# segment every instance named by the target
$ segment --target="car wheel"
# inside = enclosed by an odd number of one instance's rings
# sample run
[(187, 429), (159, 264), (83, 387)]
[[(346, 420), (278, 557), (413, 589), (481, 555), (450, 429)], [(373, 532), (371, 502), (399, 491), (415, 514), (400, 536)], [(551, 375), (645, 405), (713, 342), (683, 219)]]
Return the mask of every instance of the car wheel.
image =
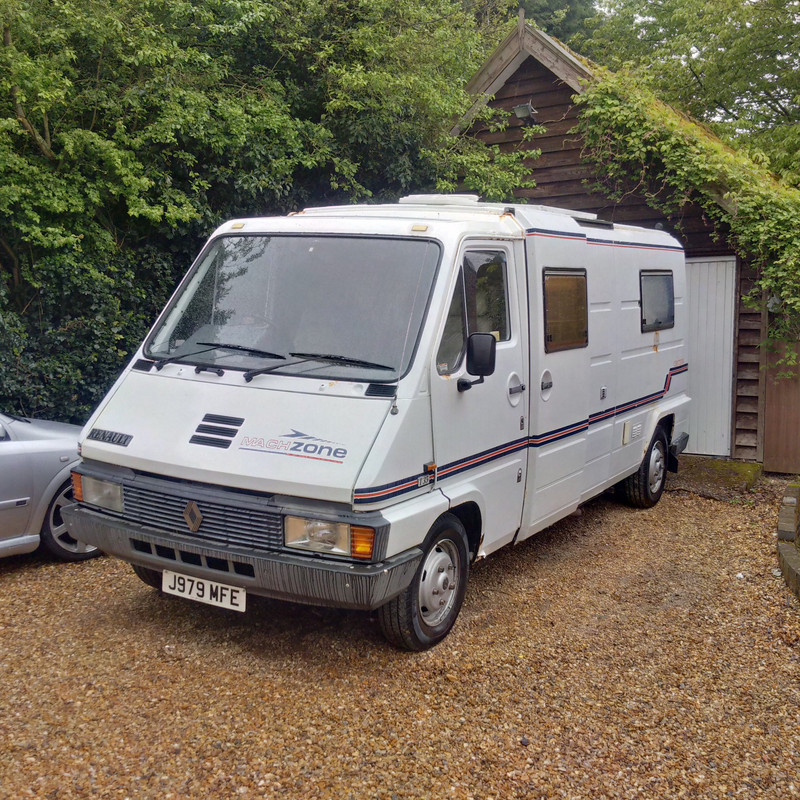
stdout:
[(658, 502), (664, 490), (667, 477), (667, 455), (668, 451), (667, 438), (663, 428), (659, 425), (655, 431), (653, 437), (643, 460), (637, 472), (618, 484), (618, 490), (624, 502), (632, 506), (642, 508), (650, 508)]
[(79, 542), (71, 536), (63, 519), (61, 513), (62, 508), (73, 503), (72, 488), (72, 481), (67, 481), (58, 490), (48, 508), (40, 535), (41, 539), (41, 549), (59, 560), (71, 562), (83, 561), (97, 556), (102, 553), (97, 547)]
[(158, 570), (134, 564), (132, 566), (134, 572), (140, 580), (149, 586), (160, 591), (162, 586), (162, 573)]
[(431, 647), (444, 639), (453, 626), (460, 610), (466, 590), (469, 568), (468, 544), (465, 530), (459, 519), (451, 514), (444, 514), (434, 525), (426, 538), (423, 559), (410, 585), (398, 596), (379, 608), (379, 620), (383, 634), (391, 643), (402, 649), (420, 651)]

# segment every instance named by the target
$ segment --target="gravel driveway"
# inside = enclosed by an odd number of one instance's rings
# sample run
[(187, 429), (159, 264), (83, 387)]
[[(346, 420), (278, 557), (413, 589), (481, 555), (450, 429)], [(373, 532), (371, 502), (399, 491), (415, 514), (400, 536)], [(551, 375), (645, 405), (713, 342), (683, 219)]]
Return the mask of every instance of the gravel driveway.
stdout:
[(775, 528), (783, 482), (764, 480), (756, 490), (720, 501), (672, 490), (653, 510), (633, 511), (602, 497), (557, 526), (512, 550), (504, 550), (475, 566), (460, 621), (442, 645), (419, 655), (390, 649), (367, 614), (316, 609), (251, 598), (245, 616), (162, 596), (137, 580), (127, 565), (106, 558), (78, 565), (51, 564), (26, 556), (1, 561), (2, 613), (0, 620), (0, 796), (11, 798), (387, 798), (549, 798), (800, 797), (800, 606), (776, 575)]

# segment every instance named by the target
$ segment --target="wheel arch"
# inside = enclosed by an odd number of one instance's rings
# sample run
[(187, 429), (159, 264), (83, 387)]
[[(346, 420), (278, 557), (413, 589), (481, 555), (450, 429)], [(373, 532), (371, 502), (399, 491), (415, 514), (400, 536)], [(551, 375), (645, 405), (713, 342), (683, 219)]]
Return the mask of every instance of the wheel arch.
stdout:
[(667, 444), (669, 445), (672, 440), (672, 436), (674, 431), (675, 421), (675, 417), (674, 413), (668, 413), (658, 419), (656, 427), (661, 427), (663, 428), (667, 438)]
[(79, 463), (76, 461), (67, 465), (62, 469), (51, 479), (42, 493), (38, 504), (29, 521), (29, 532), (33, 534), (41, 534), (42, 529), (51, 502), (63, 485), (70, 481), (71, 477), (71, 470)]
[(483, 530), (482, 515), (479, 507), (477, 503), (472, 500), (451, 508), (447, 512), (457, 517), (465, 529), (467, 536), (470, 561), (474, 561), (478, 553), (483, 536)]
[(675, 415), (673, 411), (669, 409), (653, 409), (647, 420), (646, 431), (649, 431), (649, 435), (645, 439), (643, 436), (643, 455), (646, 453), (653, 438), (659, 428), (663, 430), (667, 440), (667, 448), (671, 442), (673, 431), (675, 424)]

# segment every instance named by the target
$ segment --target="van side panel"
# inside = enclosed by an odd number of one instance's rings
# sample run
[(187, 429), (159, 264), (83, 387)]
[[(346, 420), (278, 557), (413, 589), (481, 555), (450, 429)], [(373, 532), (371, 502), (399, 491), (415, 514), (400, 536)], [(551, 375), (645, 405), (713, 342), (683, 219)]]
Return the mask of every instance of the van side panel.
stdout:
[[(585, 501), (638, 469), (658, 421), (670, 415), (676, 419), (675, 432), (684, 431), (688, 402), (686, 394), (685, 281), (683, 253), (675, 241), (658, 232), (619, 227), (581, 231), (529, 229), (527, 237), (530, 302), (531, 374), (528, 484), (519, 541), (559, 519)], [(574, 275), (577, 283), (583, 273), (586, 277), (586, 313), (588, 340), (577, 340), (552, 352), (551, 334), (544, 285), (547, 275)], [(641, 303), (641, 274), (670, 275), (674, 289), (674, 323), (644, 333)]]

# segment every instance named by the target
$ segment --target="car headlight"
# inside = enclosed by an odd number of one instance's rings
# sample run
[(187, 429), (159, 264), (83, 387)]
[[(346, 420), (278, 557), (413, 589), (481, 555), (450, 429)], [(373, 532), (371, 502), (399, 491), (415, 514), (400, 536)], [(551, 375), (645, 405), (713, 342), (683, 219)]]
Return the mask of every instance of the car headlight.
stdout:
[(371, 559), (374, 551), (375, 530), (371, 528), (329, 521), (291, 516), (285, 516), (284, 536), (286, 546), (294, 548), (361, 559)]
[(77, 473), (72, 473), (73, 489), (73, 496), (75, 500), (120, 513), (123, 512), (123, 501), (122, 484), (99, 479)]

